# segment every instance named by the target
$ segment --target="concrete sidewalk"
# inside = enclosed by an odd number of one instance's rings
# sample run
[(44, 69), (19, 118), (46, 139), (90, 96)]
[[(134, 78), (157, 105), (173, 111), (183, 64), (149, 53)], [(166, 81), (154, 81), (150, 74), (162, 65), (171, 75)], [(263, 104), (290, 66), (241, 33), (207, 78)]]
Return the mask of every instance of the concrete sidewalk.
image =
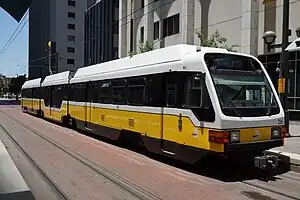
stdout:
[(290, 159), (290, 163), (299, 167), (300, 169), (300, 122), (290, 121), (290, 137), (286, 138), (285, 137), (284, 146), (282, 147), (274, 148), (269, 150), (269, 152), (280, 154), (286, 156), (288, 156)]
[(0, 140), (0, 199), (3, 200), (12, 200), (10, 199), (19, 200), (33, 200), (35, 199), (31, 191), (11, 158), (2, 142)]

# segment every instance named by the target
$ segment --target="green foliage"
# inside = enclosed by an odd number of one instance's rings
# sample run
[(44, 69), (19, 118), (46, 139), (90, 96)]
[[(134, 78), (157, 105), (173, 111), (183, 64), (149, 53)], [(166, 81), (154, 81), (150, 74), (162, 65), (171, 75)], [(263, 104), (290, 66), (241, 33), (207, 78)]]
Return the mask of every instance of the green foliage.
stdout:
[(229, 51), (236, 52), (236, 50), (234, 50), (235, 47), (239, 47), (239, 45), (230, 45), (226, 44), (228, 39), (225, 37), (221, 36), (218, 30), (216, 30), (216, 31), (210, 38), (206, 39), (201, 33), (201, 31), (197, 31), (196, 33), (201, 43), (201, 46), (207, 47), (222, 48), (227, 49)]
[(144, 53), (150, 51), (154, 50), (153, 49), (153, 43), (151, 43), (147, 41), (144, 43), (141, 41), (139, 41), (139, 52), (133, 51), (134, 52), (129, 52), (129, 56), (131, 57), (139, 53)]
[(9, 89), (10, 93), (14, 94), (16, 95), (16, 99), (18, 100), (18, 96), (21, 90), (22, 85), (23, 85), (26, 80), (26, 75), (20, 75), (22, 76), (14, 77), (12, 78), (9, 85)]

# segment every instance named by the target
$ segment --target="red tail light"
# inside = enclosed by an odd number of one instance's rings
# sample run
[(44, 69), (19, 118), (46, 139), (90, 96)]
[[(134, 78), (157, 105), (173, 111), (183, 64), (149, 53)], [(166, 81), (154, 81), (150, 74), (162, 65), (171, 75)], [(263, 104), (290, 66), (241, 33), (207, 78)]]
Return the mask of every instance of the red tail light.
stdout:
[(229, 133), (227, 132), (222, 131), (218, 131), (210, 130), (209, 133), (209, 141), (214, 143), (223, 144), (228, 143), (229, 141)]

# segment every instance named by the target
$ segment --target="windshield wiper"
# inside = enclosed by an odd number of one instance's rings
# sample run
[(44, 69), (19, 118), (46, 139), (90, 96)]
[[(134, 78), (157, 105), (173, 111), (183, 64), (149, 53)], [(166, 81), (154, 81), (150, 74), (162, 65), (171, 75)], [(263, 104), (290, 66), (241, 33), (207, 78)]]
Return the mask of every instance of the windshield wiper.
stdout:
[(217, 89), (220, 95), (219, 96), (220, 98), (223, 102), (231, 105), (234, 111), (238, 117), (241, 117), (241, 115), (238, 111), (236, 107), (232, 101), (230, 100), (226, 100), (222, 97), (220, 88), (218, 83), (216, 84), (217, 88)]

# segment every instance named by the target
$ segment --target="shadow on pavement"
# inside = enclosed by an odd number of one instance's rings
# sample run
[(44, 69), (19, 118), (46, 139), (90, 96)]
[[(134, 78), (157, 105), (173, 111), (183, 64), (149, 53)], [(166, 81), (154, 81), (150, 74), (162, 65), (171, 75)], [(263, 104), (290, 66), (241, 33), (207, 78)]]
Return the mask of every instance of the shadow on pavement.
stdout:
[[(225, 182), (233, 182), (249, 180), (258, 179), (262, 181), (275, 181), (281, 178), (275, 177), (275, 176), (286, 173), (291, 170), (290, 162), (290, 158), (288, 156), (280, 155), (280, 160), (278, 169), (274, 170), (268, 170), (262, 171), (256, 168), (252, 165), (239, 160), (231, 160), (218, 156), (206, 157), (200, 161), (196, 164), (192, 165), (185, 163), (163, 156), (148, 152), (143, 149), (139, 149), (134, 147), (123, 146), (116, 142), (100, 136), (91, 133), (86, 131), (80, 130), (75, 130), (78, 132), (89, 137), (123, 148), (139, 153), (148, 157), (155, 160), (180, 169), (199, 175), (208, 177), (219, 180)], [(45, 119), (45, 120), (50, 122), (61, 126), (61, 124), (57, 122)], [(274, 152), (269, 154), (275, 154)]]
[(249, 180), (258, 179), (262, 181), (275, 181), (281, 178), (274, 177), (285, 173), (291, 170), (290, 164), (289, 157), (281, 155), (278, 169), (274, 170), (268, 170), (262, 171), (256, 168), (251, 164), (244, 163), (239, 160), (231, 160), (218, 156), (207, 157), (200, 161), (199, 163), (192, 165), (177, 161), (170, 158), (155, 154), (133, 147), (128, 147), (122, 146), (115, 141), (112, 141), (97, 135), (95, 135), (85, 131), (78, 131), (83, 134), (113, 145), (133, 151), (144, 155), (152, 159), (192, 173), (208, 177), (219, 180), (225, 182), (233, 182)]

